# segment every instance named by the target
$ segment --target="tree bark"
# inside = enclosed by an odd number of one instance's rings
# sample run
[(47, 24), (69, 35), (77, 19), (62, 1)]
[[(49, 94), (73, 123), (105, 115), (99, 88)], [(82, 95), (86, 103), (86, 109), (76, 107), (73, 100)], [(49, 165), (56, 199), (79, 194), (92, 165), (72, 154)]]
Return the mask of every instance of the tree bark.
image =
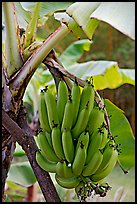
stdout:
[(44, 197), (47, 202), (61, 202), (61, 201), (58, 195), (55, 187), (50, 177), (49, 173), (43, 170), (37, 163), (35, 157), (36, 159), (36, 152), (38, 149), (37, 147), (33, 136), (34, 134), (28, 125), (26, 121), (26, 115), (24, 111), (24, 108), (21, 108), (19, 113), (18, 116), (18, 124), (10, 118), (8, 114), (3, 110), (2, 111), (2, 124), (7, 131), (11, 134), (15, 141), (17, 141), (22, 147), (26, 154), (36, 177), (42, 191)]

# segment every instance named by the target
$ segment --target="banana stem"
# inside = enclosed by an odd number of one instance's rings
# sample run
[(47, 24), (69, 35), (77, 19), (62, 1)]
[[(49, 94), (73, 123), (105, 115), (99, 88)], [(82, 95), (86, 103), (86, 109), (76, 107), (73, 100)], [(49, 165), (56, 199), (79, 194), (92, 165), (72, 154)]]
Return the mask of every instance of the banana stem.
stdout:
[[(66, 25), (64, 24), (62, 24), (55, 32), (51, 34), (39, 48), (30, 56), (26, 62), (22, 67), (13, 77), (10, 81), (9, 83), (10, 89), (12, 93), (13, 96), (15, 96), (20, 93), (19, 92), (20, 90), (21, 96), (24, 92), (23, 91), (24, 91), (31, 77), (37, 68), (38, 66), (45, 58), (49, 53), (55, 46), (61, 40), (70, 32)], [(23, 88), (24, 90), (22, 91)]]
[(23, 60), (21, 54), (20, 39), (19, 37), (18, 26), (15, 11), (14, 2), (3, 2), (4, 18), (5, 22), (6, 38), (5, 42), (6, 64), (6, 68), (7, 74), (9, 78), (22, 66), (23, 62)]
[(35, 6), (31, 21), (30, 22), (25, 33), (25, 37), (23, 45), (23, 49), (24, 49), (30, 45), (34, 40), (36, 28), (38, 18), (41, 4), (41, 2), (36, 2), (36, 6)]

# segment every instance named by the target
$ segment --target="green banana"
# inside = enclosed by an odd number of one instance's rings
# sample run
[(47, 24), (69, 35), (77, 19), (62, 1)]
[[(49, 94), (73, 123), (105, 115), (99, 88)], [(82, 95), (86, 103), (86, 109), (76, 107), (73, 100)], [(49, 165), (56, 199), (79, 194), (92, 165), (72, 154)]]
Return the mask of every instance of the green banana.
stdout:
[(58, 88), (57, 103), (57, 108), (60, 124), (61, 124), (63, 119), (65, 107), (66, 104), (68, 99), (68, 89), (66, 84), (62, 79), (59, 83)]
[(62, 145), (62, 135), (59, 127), (58, 126), (54, 126), (56, 127), (53, 127), (51, 135), (53, 148), (56, 154), (59, 159), (64, 159), (65, 158)]
[(103, 132), (102, 136), (102, 140), (101, 143), (100, 148), (103, 149), (107, 143), (109, 139), (108, 136), (108, 130), (104, 127), (103, 129), (102, 127), (102, 132)]
[(105, 147), (103, 151), (103, 159), (99, 167), (95, 173), (99, 173), (101, 171), (102, 172), (107, 166), (111, 160), (115, 150), (114, 150), (113, 143), (115, 142), (110, 141), (112, 142), (108, 142)]
[(61, 130), (63, 132), (64, 129), (71, 130), (73, 121), (73, 112), (74, 114), (72, 99), (71, 100), (71, 95), (69, 95), (69, 98), (66, 104), (63, 118)]
[(44, 96), (44, 91), (42, 90), (41, 89), (40, 96), (38, 107), (38, 112), (40, 124), (40, 128), (41, 127), (43, 131), (48, 131), (46, 132), (51, 133), (51, 129), (49, 123), (47, 109)]
[(89, 101), (89, 110), (91, 111), (93, 108), (94, 104), (94, 100), (95, 94), (93, 86), (90, 82), (91, 81), (87, 81), (87, 82), (83, 89), (81, 96), (79, 108), (79, 113), (84, 109), (88, 101)]
[(44, 88), (44, 95), (47, 108), (48, 115), (50, 127), (52, 129), (56, 123), (56, 125), (58, 124), (59, 126), (59, 120), (57, 110), (57, 106), (55, 98), (50, 92), (47, 88), (47, 86), (45, 90)]
[(40, 150), (39, 140), (38, 139), (38, 135), (35, 135), (34, 138), (37, 146)]
[(74, 176), (74, 174), (73, 174), (71, 166), (67, 166), (66, 161), (64, 160), (62, 160), (58, 162), (56, 166), (56, 171), (57, 175), (63, 178), (69, 178)]
[(86, 150), (86, 152), (89, 144), (89, 133), (85, 131), (83, 132), (82, 132), (78, 139), (78, 142), (77, 143), (75, 152), (76, 152), (80, 144), (84, 146)]
[(62, 134), (62, 144), (65, 157), (68, 162), (72, 163), (74, 158), (74, 146), (71, 133), (69, 130), (65, 129), (64, 130)]
[(94, 107), (91, 112), (89, 117), (89, 121), (88, 122), (87, 127), (89, 131), (89, 135), (92, 135), (94, 131), (95, 133), (102, 124), (104, 120), (104, 111), (98, 107)]
[(95, 173), (96, 171), (99, 167), (102, 161), (103, 157), (103, 155), (100, 150), (99, 150), (95, 152), (93, 156), (90, 160), (88, 164), (87, 164), (83, 170), (82, 175), (85, 176), (89, 176)]
[(69, 178), (64, 178), (60, 177), (56, 174), (55, 173), (55, 178), (58, 184), (63, 187), (68, 189), (77, 188), (75, 187), (79, 185), (77, 184), (79, 184), (81, 179), (79, 178), (81, 177), (76, 176)]
[(53, 149), (48, 142), (47, 138), (46, 137), (44, 132), (40, 132), (37, 137), (39, 146), (41, 150), (41, 154), (44, 156), (49, 160), (53, 162), (58, 162), (59, 160), (59, 159), (56, 155)]
[(72, 171), (73, 171), (75, 175), (80, 175), (83, 169), (86, 159), (87, 152), (85, 146), (83, 144), (79, 143), (78, 142), (78, 147), (76, 153), (75, 152), (75, 156), (72, 166)]
[(72, 135), (74, 139), (77, 139), (81, 133), (85, 130), (88, 122), (90, 112), (88, 102), (86, 106), (80, 113), (79, 112), (78, 118), (74, 127), (72, 130)]
[(77, 81), (75, 79), (75, 82), (72, 87), (72, 93), (71, 91), (72, 97), (72, 101), (73, 105), (74, 109), (73, 107), (74, 112), (73, 115), (74, 113), (73, 123), (72, 127), (74, 127), (75, 124), (78, 116), (79, 107), (81, 94), (80, 89), (80, 88)]
[(44, 132), (49, 144), (50, 144), (50, 145), (53, 149), (52, 141), (51, 134), (47, 132)]
[(102, 135), (103, 133), (98, 130), (97, 132), (93, 133), (93, 134), (89, 143), (88, 150), (87, 148), (87, 153), (86, 164), (88, 164), (91, 159), (96, 151), (99, 149), (102, 141)]
[(85, 132), (82, 132), (78, 139), (78, 142), (83, 144), (86, 150), (88, 148), (89, 142), (89, 133), (84, 131)]
[(39, 150), (38, 152), (37, 150), (36, 155), (36, 160), (38, 164), (43, 170), (48, 171), (46, 172), (56, 173), (56, 163), (55, 162), (51, 162), (44, 157), (42, 155)]
[(118, 153), (116, 149), (113, 153), (112, 157), (109, 163), (103, 170), (98, 173), (97, 172), (90, 177), (92, 181), (96, 181), (97, 182), (103, 179), (111, 173), (116, 164), (118, 157)]

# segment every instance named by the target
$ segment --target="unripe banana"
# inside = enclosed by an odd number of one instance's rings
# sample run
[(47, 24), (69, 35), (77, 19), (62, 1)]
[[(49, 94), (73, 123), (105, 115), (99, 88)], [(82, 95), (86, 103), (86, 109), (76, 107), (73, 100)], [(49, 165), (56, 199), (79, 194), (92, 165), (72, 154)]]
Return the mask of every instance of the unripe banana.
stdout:
[(73, 121), (73, 112), (74, 114), (72, 99), (71, 100), (71, 95), (69, 95), (69, 98), (66, 104), (63, 118), (61, 130), (63, 132), (64, 129), (71, 130)]
[(86, 164), (88, 164), (91, 159), (96, 151), (98, 151), (98, 150), (100, 147), (102, 140), (102, 134), (104, 134), (99, 132), (101, 131), (98, 131), (94, 133), (93, 134), (91, 137), (91, 141), (89, 143), (88, 150), (87, 148), (87, 153)]
[(46, 132), (51, 133), (51, 129), (49, 123), (47, 109), (44, 96), (44, 91), (42, 90), (41, 89), (40, 96), (38, 107), (38, 112), (40, 124), (40, 128), (41, 127), (43, 131), (48, 131)]
[(86, 152), (89, 144), (89, 133), (84, 131), (85, 132), (82, 132), (78, 139), (78, 142), (77, 143), (75, 152), (76, 152), (80, 144), (84, 146), (86, 150)]
[(86, 159), (87, 152), (86, 149), (83, 144), (79, 143), (78, 142), (78, 147), (76, 153), (75, 152), (75, 156), (72, 166), (72, 171), (73, 171), (75, 175), (80, 175), (83, 169)]
[(46, 172), (56, 173), (56, 163), (55, 162), (51, 162), (44, 157), (42, 155), (39, 150), (38, 152), (37, 150), (36, 155), (36, 160), (38, 164), (43, 170), (48, 171)]
[(38, 139), (38, 135), (35, 135), (34, 138), (37, 146), (40, 150), (39, 140)]
[(59, 83), (58, 88), (57, 103), (57, 108), (60, 124), (61, 124), (63, 119), (65, 107), (66, 104), (68, 99), (68, 89), (66, 84), (62, 79)]
[(53, 149), (48, 142), (48, 141), (46, 137), (44, 132), (40, 132), (37, 137), (39, 146), (41, 150), (41, 154), (49, 160), (53, 162), (58, 162), (59, 160), (59, 159), (56, 155)]
[(44, 132), (49, 144), (50, 144), (50, 145), (53, 149), (52, 141), (51, 134), (47, 132)]
[(59, 127), (58, 126), (54, 126), (56, 127), (53, 127), (51, 135), (53, 148), (56, 154), (59, 159), (64, 159), (65, 158), (62, 145), (62, 135)]
[(46, 89), (48, 88), (44, 89), (44, 95), (47, 108), (48, 115), (50, 127), (52, 129), (55, 124), (58, 124), (59, 126), (59, 120), (57, 110), (57, 106), (55, 98), (49, 90)]
[(109, 140), (108, 135), (108, 130), (104, 127), (102, 130), (103, 134), (102, 135), (102, 141), (100, 147), (102, 150), (104, 148), (108, 141)]
[(99, 150), (95, 152), (93, 156), (90, 160), (88, 164), (87, 164), (83, 170), (82, 175), (85, 176), (89, 176), (95, 173), (96, 171), (99, 167), (102, 161), (103, 157), (103, 155), (100, 150)]
[(89, 131), (89, 135), (92, 135), (93, 133), (94, 131), (95, 133), (102, 124), (104, 120), (104, 112), (101, 108), (100, 110), (99, 107), (94, 107), (91, 112), (89, 117), (89, 121), (88, 122), (87, 127)]
[(79, 113), (78, 118), (74, 127), (72, 130), (72, 135), (74, 139), (77, 139), (81, 133), (85, 130), (88, 122), (90, 112), (89, 108), (88, 103), (87, 103), (86, 107)]
[(107, 166), (111, 160), (115, 150), (114, 149), (114, 145), (113, 147), (114, 142), (111, 141), (107, 143), (103, 151), (103, 159), (99, 167), (95, 173), (99, 173), (101, 171), (102, 172)]
[(71, 166), (67, 166), (66, 161), (64, 160), (62, 160), (58, 162), (56, 166), (56, 171), (57, 175), (63, 178), (69, 178), (74, 176), (74, 174), (73, 174)]
[(79, 107), (81, 94), (80, 92), (80, 88), (77, 82), (76, 80), (72, 87), (72, 101), (74, 109), (73, 107), (74, 112), (73, 115), (74, 119), (73, 117), (73, 123), (72, 127), (74, 127), (75, 124), (78, 116)]
[(88, 148), (89, 142), (89, 133), (84, 131), (83, 134), (82, 132), (78, 139), (78, 142), (83, 144), (86, 150)]
[(103, 179), (111, 173), (116, 164), (118, 157), (118, 153), (116, 149), (113, 154), (112, 158), (109, 163), (106, 167), (106, 168), (101, 171), (98, 173), (97, 172), (90, 177), (92, 181), (96, 181), (97, 182)]
[(95, 94), (93, 86), (88, 80), (87, 82), (83, 89), (81, 96), (79, 109), (79, 113), (84, 109), (88, 101), (89, 101), (89, 107), (90, 113), (93, 108), (94, 104), (94, 100)]
[(70, 130), (64, 129), (64, 130), (62, 134), (62, 144), (65, 157), (68, 162), (72, 163), (74, 158), (74, 146), (71, 133)]
[(68, 189), (75, 188), (76, 188), (76, 187), (80, 182), (81, 178), (80, 180), (80, 177), (76, 176), (69, 178), (64, 178), (60, 177), (56, 174), (55, 173), (55, 178), (58, 184), (63, 187)]

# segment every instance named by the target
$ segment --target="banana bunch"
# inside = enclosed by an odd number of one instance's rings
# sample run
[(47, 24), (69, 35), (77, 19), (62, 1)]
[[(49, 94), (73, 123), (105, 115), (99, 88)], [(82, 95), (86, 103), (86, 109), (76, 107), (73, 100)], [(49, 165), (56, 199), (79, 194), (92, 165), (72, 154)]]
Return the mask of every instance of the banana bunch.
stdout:
[(93, 85), (88, 80), (82, 91), (76, 80), (72, 87), (71, 94), (69, 92), (66, 84), (62, 79), (58, 85), (57, 95), (53, 95), (47, 87), (40, 92), (38, 111), (40, 126), (42, 130), (36, 137), (36, 142), (39, 149), (36, 153), (36, 160), (40, 167), (46, 171), (53, 173), (55, 173), (55, 178), (58, 184), (63, 187), (70, 189), (74, 187), (79, 198), (81, 194), (81, 199), (84, 199), (91, 195), (92, 190), (93, 191), (101, 196), (105, 196), (108, 189), (109, 191), (108, 185), (101, 184), (102, 180), (111, 173), (117, 161), (118, 157), (117, 145), (116, 145), (114, 140), (108, 136), (108, 131), (104, 115), (104, 110), (99, 108), (95, 100), (95, 93)]

